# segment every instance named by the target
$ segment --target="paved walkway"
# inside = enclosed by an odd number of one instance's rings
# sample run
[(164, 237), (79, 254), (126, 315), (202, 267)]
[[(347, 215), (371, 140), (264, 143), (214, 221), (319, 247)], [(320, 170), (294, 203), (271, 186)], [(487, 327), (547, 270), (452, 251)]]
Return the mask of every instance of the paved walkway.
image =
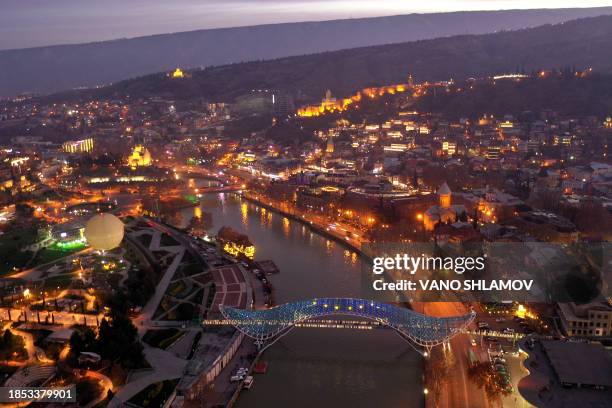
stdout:
[(157, 286), (154, 294), (144, 307), (141, 315), (135, 322), (141, 336), (144, 335), (145, 327), (142, 322), (146, 322), (151, 320), (168, 287), (171, 282), (174, 275), (183, 258), (185, 252), (185, 248), (180, 248), (170, 265), (166, 269), (162, 278)]
[(188, 361), (180, 358), (164, 350), (145, 346), (144, 352), (146, 359), (152, 367), (152, 370), (144, 371), (138, 377), (121, 388), (110, 402), (108, 407), (120, 407), (120, 406), (146, 387), (151, 384), (166, 380), (180, 378)]

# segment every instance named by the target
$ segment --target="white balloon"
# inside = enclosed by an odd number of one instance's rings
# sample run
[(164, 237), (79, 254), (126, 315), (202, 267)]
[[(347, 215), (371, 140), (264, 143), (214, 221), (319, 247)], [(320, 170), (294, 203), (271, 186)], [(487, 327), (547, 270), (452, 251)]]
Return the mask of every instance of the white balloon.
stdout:
[(93, 217), (87, 222), (84, 233), (89, 244), (93, 249), (100, 250), (110, 250), (116, 248), (122, 241), (124, 234), (124, 225), (121, 220), (114, 215), (109, 213), (101, 213)]

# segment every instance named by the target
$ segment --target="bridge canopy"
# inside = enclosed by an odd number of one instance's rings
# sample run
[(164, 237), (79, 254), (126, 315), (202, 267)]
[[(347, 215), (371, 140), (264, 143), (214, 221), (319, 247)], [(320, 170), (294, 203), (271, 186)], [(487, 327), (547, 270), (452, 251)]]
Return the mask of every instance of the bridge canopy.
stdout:
[(476, 317), (474, 312), (461, 316), (437, 318), (421, 314), (406, 308), (370, 300), (347, 298), (320, 298), (288, 303), (267, 310), (247, 310), (224, 306), (219, 307), (224, 317), (241, 332), (247, 336), (260, 341), (268, 340), (291, 329), (295, 324), (318, 317), (341, 315), (359, 317), (378, 322), (394, 329), (402, 335), (420, 346), (429, 347), (441, 344), (465, 328)]

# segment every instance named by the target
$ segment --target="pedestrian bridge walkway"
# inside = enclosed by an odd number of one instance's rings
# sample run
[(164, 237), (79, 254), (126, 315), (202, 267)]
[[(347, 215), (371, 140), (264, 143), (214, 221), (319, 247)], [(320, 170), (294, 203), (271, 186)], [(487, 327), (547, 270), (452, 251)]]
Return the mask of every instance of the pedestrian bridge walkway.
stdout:
[(319, 298), (310, 300), (287, 303), (270, 309), (262, 310), (245, 310), (221, 305), (220, 310), (224, 318), (238, 330), (261, 344), (269, 340), (273, 341), (285, 334), (297, 325), (313, 319), (332, 316), (354, 316), (374, 321), (391, 328), (398, 332), (402, 337), (418, 345), (428, 349), (448, 341), (453, 336), (465, 330), (475, 317), (475, 312), (460, 316), (446, 317), (433, 317), (421, 314), (406, 308), (370, 300), (347, 298)]

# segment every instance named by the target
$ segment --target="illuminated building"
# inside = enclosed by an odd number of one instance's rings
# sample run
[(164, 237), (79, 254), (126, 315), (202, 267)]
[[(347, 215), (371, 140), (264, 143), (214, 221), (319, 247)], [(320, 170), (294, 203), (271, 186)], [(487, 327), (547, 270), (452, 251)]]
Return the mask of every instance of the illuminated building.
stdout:
[(359, 102), (365, 97), (373, 99), (389, 94), (403, 93), (414, 87), (411, 75), (408, 79), (408, 84), (398, 84), (379, 87), (375, 87), (365, 88), (348, 98), (338, 99), (332, 97), (330, 90), (327, 90), (325, 97), (319, 105), (308, 105), (298, 109), (297, 115), (301, 117), (313, 117), (332, 112), (340, 112), (344, 111), (351, 105)]
[(529, 76), (525, 74), (501, 74), (503, 75), (498, 75), (493, 77), (494, 80), (505, 79), (519, 79), (528, 78)]
[(439, 199), (439, 204), (428, 208), (423, 215), (423, 222), (426, 230), (433, 231), (437, 223), (455, 222), (458, 216), (466, 213), (466, 208), (462, 205), (452, 205), (452, 193), (446, 181), (438, 190), (437, 194)]
[(179, 68), (178, 67), (172, 72), (171, 77), (177, 79), (184, 78), (185, 76), (184, 72)]
[(486, 154), (486, 158), (490, 160), (496, 160), (500, 158), (501, 152), (501, 148), (498, 146), (489, 146), (487, 149)]
[(85, 227), (83, 221), (80, 219), (57, 225), (50, 229), (50, 236), (57, 246), (61, 248), (70, 248), (73, 246), (82, 246), (86, 243), (84, 232)]
[(222, 227), (219, 231), (217, 238), (224, 252), (236, 258), (245, 257), (249, 259), (254, 259), (255, 248), (246, 235), (241, 234), (228, 227)]
[(585, 304), (567, 303), (558, 303), (558, 310), (562, 328), (568, 336), (610, 336), (612, 333), (612, 307), (609, 301), (604, 301), (600, 302), (594, 302)]
[(555, 135), (553, 139), (553, 145), (560, 145), (569, 146), (571, 145), (572, 137), (569, 135), (565, 135), (561, 136), (559, 135)]
[(523, 206), (524, 202), (518, 198), (512, 195), (497, 189), (491, 188), (486, 189), (476, 189), (469, 193), (463, 193), (463, 199), (468, 207), (477, 209), (479, 221), (486, 223), (492, 223), (500, 221), (504, 221), (513, 218), (517, 212)]
[(68, 141), (62, 144), (62, 148), (64, 152), (69, 153), (89, 153), (93, 150), (94, 142), (92, 138), (88, 138), (82, 140)]
[(387, 145), (383, 147), (384, 152), (404, 152), (408, 150), (409, 150), (410, 146), (408, 143), (392, 143), (389, 145)]
[(310, 105), (303, 107), (298, 110), (298, 116), (307, 117), (319, 116), (320, 115), (326, 113), (346, 110), (347, 107), (354, 102), (361, 99), (361, 95), (357, 94), (351, 98), (339, 100), (333, 97), (330, 90), (327, 90), (324, 98), (319, 105)]
[(456, 153), (457, 143), (455, 142), (444, 141), (442, 146), (442, 150), (446, 152), (449, 155), (453, 155)]
[(326, 153), (331, 154), (334, 152), (334, 143), (332, 138), (330, 137), (327, 141), (326, 149)]
[(129, 156), (127, 161), (129, 166), (133, 169), (138, 167), (151, 166), (151, 155), (149, 151), (142, 145), (136, 145), (133, 150), (131, 155)]

